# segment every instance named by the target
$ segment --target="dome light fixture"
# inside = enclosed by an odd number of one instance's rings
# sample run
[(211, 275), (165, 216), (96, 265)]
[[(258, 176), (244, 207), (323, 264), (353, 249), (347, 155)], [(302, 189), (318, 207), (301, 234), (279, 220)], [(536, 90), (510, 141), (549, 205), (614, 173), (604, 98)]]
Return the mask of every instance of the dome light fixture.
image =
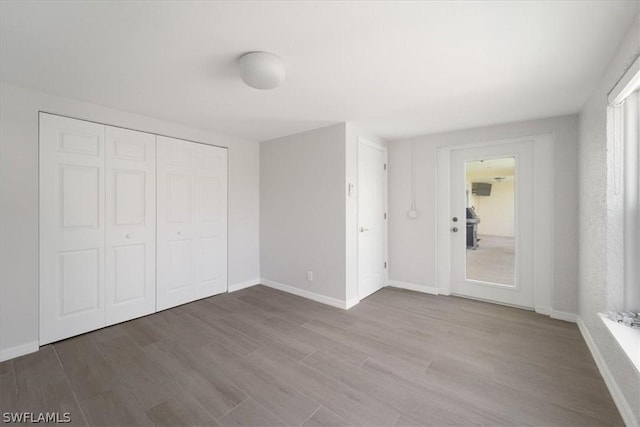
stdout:
[(242, 79), (246, 84), (254, 88), (264, 90), (269, 89), (273, 89), (281, 85), (285, 78), (286, 74), (284, 62), (281, 58), (272, 53), (259, 51), (245, 53), (238, 59), (238, 65)]

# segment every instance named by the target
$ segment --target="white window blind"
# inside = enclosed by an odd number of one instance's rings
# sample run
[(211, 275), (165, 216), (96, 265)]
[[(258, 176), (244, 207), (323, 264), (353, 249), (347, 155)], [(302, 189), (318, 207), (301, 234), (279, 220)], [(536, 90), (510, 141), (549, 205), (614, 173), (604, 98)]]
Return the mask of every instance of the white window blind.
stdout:
[[(637, 57), (612, 89), (608, 95), (608, 137), (612, 151), (612, 157), (609, 166), (612, 170), (613, 197), (608, 202), (608, 214), (613, 223), (609, 222), (613, 232), (617, 229), (622, 231), (622, 252), (617, 252), (614, 248), (608, 247), (608, 258), (617, 257), (621, 260), (610, 259), (609, 264), (619, 266), (620, 275), (614, 273), (614, 277), (623, 279), (621, 308), (626, 311), (640, 312), (640, 146), (640, 57)], [(616, 286), (610, 282), (609, 286)]]
[(624, 276), (625, 280), (624, 293), (624, 306), (626, 311), (640, 312), (640, 175), (639, 171), (640, 163), (640, 135), (639, 131), (640, 123), (639, 93), (637, 89), (624, 100), (623, 108), (624, 134), (624, 228)]

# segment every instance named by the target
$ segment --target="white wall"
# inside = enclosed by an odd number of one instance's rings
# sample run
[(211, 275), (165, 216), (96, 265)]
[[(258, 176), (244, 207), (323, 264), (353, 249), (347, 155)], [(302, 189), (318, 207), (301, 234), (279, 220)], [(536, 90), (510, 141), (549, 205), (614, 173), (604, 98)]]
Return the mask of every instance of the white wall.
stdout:
[(606, 311), (609, 304), (616, 305), (619, 301), (622, 287), (621, 254), (622, 240), (620, 218), (620, 199), (614, 193), (612, 175), (607, 172), (608, 154), (606, 124), (607, 94), (640, 50), (640, 15), (620, 46), (602, 79), (590, 97), (580, 115), (579, 179), (580, 212), (579, 219), (580, 233), (580, 265), (579, 278), (580, 300), (579, 313), (584, 325), (612, 375), (635, 418), (635, 423), (640, 423), (640, 375), (598, 318), (597, 312)]
[(490, 196), (482, 196), (472, 195), (472, 204), (475, 208), (476, 214), (480, 217), (481, 221), (478, 225), (478, 234), (506, 237), (514, 237), (514, 205), (515, 201), (514, 184), (514, 180), (505, 180), (501, 182), (491, 182), (492, 186)]
[[(268, 281), (287, 286), (287, 290), (342, 307), (350, 307), (358, 302), (357, 241), (358, 237), (357, 226), (357, 172), (358, 142), (360, 138), (386, 146), (385, 141), (350, 123), (341, 123), (335, 125), (263, 142), (261, 146), (260, 182), (261, 194), (260, 228), (261, 264), (262, 277)], [(306, 271), (313, 271), (313, 281), (307, 281)], [(350, 183), (353, 187), (350, 195), (348, 190)]]
[[(262, 278), (300, 290), (344, 303), (345, 299), (346, 263), (345, 218), (345, 123), (335, 125), (263, 142), (260, 151), (260, 249)], [(313, 271), (313, 281), (307, 281), (307, 271)]]
[(38, 110), (180, 138), (221, 146), (229, 147), (229, 203), (228, 276), (230, 285), (247, 281), (255, 281), (260, 277), (259, 248), (259, 143), (226, 136), (215, 133), (82, 102), (2, 84), (0, 88), (0, 336), (0, 351), (5, 354), (15, 348), (38, 341)]
[(390, 280), (410, 283), (426, 288), (436, 288), (436, 265), (437, 260), (436, 241), (436, 208), (437, 148), (441, 146), (452, 146), (491, 141), (547, 133), (553, 134), (555, 143), (554, 184), (554, 252), (553, 256), (554, 272), (553, 309), (574, 313), (578, 310), (577, 298), (578, 290), (578, 233), (577, 166), (578, 116), (567, 116), (514, 123), (415, 137), (416, 204), (420, 215), (414, 221), (406, 216), (411, 204), (410, 163), (411, 140), (394, 141), (389, 144), (389, 228)]

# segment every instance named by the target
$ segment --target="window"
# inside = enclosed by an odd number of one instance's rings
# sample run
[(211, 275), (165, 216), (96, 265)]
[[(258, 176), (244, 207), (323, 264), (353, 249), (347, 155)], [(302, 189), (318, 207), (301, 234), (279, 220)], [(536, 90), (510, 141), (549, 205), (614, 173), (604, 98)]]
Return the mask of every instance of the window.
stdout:
[[(640, 230), (640, 92), (640, 58), (637, 58), (609, 94), (608, 125), (608, 136), (612, 152), (609, 164), (610, 172), (609, 176), (613, 182), (613, 194), (608, 203), (610, 232), (614, 233), (619, 232), (622, 237), (620, 250), (621, 260), (618, 264), (619, 276), (623, 284), (618, 300), (613, 305), (620, 310), (640, 312)], [(615, 247), (609, 255), (615, 258)], [(612, 259), (612, 263), (615, 269), (616, 260)]]
[[(607, 215), (607, 282), (609, 297), (608, 304), (610, 310), (640, 313), (640, 135), (640, 57), (634, 62), (609, 94), (609, 105), (607, 113), (608, 173)], [(633, 329), (611, 321), (602, 315), (604, 323), (636, 367), (640, 372), (640, 329)]]

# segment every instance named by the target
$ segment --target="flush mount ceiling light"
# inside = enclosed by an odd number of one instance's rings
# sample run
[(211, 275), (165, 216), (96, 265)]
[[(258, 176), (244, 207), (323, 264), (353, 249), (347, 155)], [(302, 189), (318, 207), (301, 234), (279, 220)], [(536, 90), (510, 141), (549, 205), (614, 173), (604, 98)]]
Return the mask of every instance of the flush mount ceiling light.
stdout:
[(249, 52), (244, 54), (239, 58), (238, 63), (239, 68), (242, 79), (247, 85), (257, 89), (273, 89), (281, 85), (286, 75), (284, 62), (281, 58), (274, 54), (267, 52)]

